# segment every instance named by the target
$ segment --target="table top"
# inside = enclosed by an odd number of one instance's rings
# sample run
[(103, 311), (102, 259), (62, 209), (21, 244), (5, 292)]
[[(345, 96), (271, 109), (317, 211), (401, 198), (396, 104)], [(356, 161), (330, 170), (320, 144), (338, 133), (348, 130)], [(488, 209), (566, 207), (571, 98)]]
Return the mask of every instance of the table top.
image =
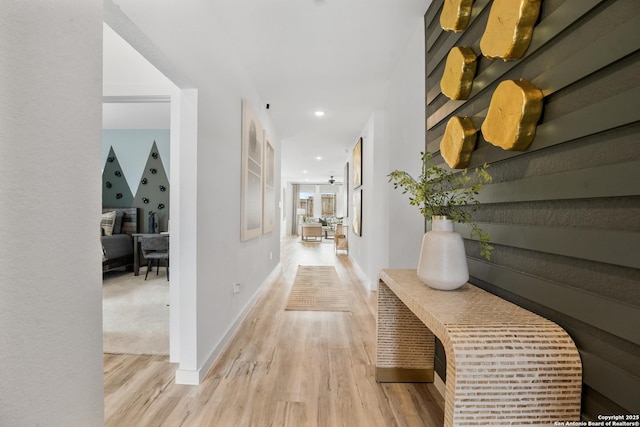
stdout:
[(446, 327), (461, 325), (485, 326), (492, 325), (508, 324), (512, 326), (518, 324), (530, 326), (535, 324), (549, 325), (550, 321), (523, 308), (468, 283), (454, 291), (435, 290), (420, 281), (415, 270), (398, 270), (386, 269), (381, 271), (379, 277), (403, 302), (411, 311), (427, 325), (436, 323)]

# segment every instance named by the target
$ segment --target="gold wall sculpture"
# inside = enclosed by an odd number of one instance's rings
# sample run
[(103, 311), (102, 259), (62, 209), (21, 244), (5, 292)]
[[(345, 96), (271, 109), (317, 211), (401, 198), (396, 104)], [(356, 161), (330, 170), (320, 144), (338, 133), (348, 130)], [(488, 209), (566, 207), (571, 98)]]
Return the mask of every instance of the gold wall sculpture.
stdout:
[(442, 28), (447, 31), (461, 32), (465, 30), (469, 22), (472, 8), (473, 0), (445, 0), (440, 17), (440, 23)]
[(471, 47), (463, 46), (464, 47), (455, 46), (450, 51), (447, 58), (443, 74), (440, 83), (442, 93), (453, 100), (463, 100), (467, 99), (471, 91), (474, 77), (476, 72), (477, 56)]
[(532, 37), (533, 31), (540, 9), (541, 0), (493, 0), (487, 24), (480, 42), (481, 53), (488, 58), (501, 58), (506, 61), (520, 59), (528, 48)]
[(541, 116), (543, 104), (543, 95), (542, 91), (526, 80), (507, 80), (500, 83), (492, 95), (487, 115), (481, 126), (482, 133), (485, 140), (496, 146), (500, 147), (506, 150), (514, 150), (519, 151), (526, 150), (534, 139), (538, 120)]
[(448, 122), (442, 139), (440, 143), (440, 154), (448, 165), (453, 169), (462, 169), (467, 167), (470, 161), (472, 153), (476, 145), (477, 131), (469, 117), (463, 117), (453, 116)]

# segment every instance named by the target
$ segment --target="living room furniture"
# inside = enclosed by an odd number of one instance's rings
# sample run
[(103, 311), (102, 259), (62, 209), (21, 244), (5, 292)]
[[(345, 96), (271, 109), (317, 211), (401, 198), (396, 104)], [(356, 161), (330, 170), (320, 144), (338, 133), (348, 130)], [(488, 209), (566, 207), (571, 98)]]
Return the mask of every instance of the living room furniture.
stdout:
[(377, 382), (433, 382), (435, 337), (442, 341), (446, 354), (445, 426), (496, 425), (552, 425), (556, 422), (579, 421), (582, 383), (582, 367), (580, 357), (573, 341), (563, 329), (551, 321), (467, 283), (457, 290), (447, 291), (432, 289), (419, 280), (415, 270), (381, 270), (379, 277), (378, 300), (376, 377)]
[(301, 239), (304, 241), (308, 241), (310, 237), (316, 240), (318, 239), (322, 240), (323, 234), (323, 228), (322, 224), (318, 223), (301, 223)]
[(163, 232), (159, 233), (136, 233), (132, 234), (133, 242), (133, 267), (134, 275), (137, 276), (139, 275), (140, 261), (142, 257), (140, 246), (142, 238), (146, 236), (165, 236), (169, 239), (169, 232)]
[(334, 248), (336, 255), (338, 250), (344, 250), (348, 253), (348, 239), (347, 234), (348, 226), (340, 224), (336, 224), (336, 228), (334, 236)]
[(138, 208), (103, 208), (102, 213), (116, 212), (115, 219), (109, 234), (105, 234), (105, 231), (103, 227), (101, 238), (103, 257), (102, 270), (104, 272), (121, 267), (131, 267), (134, 263), (134, 248), (132, 235), (138, 232), (139, 226), (139, 212)]
[(152, 267), (152, 263), (155, 259), (157, 266), (157, 274), (159, 274), (160, 261), (163, 260), (165, 263), (167, 276), (167, 280), (169, 280), (169, 235), (162, 235), (156, 234), (154, 235), (145, 235), (140, 238), (140, 246), (144, 257), (147, 261), (147, 270), (145, 276), (145, 280), (147, 280), (148, 274)]

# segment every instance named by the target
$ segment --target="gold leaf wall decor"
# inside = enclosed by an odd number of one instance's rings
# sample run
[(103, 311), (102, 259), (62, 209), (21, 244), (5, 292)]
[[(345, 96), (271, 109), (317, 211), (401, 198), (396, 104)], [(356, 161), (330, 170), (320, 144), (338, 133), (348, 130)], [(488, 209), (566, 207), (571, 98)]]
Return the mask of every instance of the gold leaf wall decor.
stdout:
[(465, 30), (469, 22), (472, 8), (473, 0), (445, 0), (443, 6), (440, 17), (440, 23), (442, 28), (447, 31), (461, 32)]
[(496, 146), (508, 150), (525, 151), (534, 139), (537, 123), (542, 113), (543, 99), (542, 91), (526, 80), (507, 80), (500, 83), (492, 95), (487, 115), (481, 126), (482, 133), (485, 140)]
[(541, 1), (537, 0), (493, 0), (486, 28), (480, 42), (481, 53), (488, 58), (501, 58), (506, 61), (518, 59), (522, 57), (528, 48), (533, 34), (533, 29), (539, 14)]
[(470, 118), (454, 116), (448, 122), (442, 139), (440, 143), (440, 154), (448, 165), (453, 169), (462, 169), (467, 167), (470, 161), (472, 153), (476, 145), (477, 131)]
[(471, 47), (460, 47), (456, 46), (451, 49), (447, 57), (443, 74), (440, 83), (442, 93), (453, 100), (463, 100), (467, 99), (471, 91), (474, 76), (476, 71), (477, 57), (475, 53)]

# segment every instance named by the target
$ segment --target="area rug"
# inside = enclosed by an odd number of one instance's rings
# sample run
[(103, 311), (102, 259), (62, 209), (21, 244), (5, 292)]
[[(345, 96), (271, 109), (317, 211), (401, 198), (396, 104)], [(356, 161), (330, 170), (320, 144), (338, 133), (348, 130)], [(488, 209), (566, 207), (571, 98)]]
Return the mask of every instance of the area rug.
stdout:
[(169, 283), (164, 275), (150, 274), (148, 280), (144, 281), (144, 273), (138, 277), (130, 273), (107, 277), (103, 281), (103, 353), (165, 355), (169, 355)]
[(339, 278), (335, 267), (331, 266), (298, 266), (297, 272), (294, 281), (285, 310), (292, 311), (350, 311), (350, 303), (349, 305), (350, 294), (348, 290), (344, 288)]

